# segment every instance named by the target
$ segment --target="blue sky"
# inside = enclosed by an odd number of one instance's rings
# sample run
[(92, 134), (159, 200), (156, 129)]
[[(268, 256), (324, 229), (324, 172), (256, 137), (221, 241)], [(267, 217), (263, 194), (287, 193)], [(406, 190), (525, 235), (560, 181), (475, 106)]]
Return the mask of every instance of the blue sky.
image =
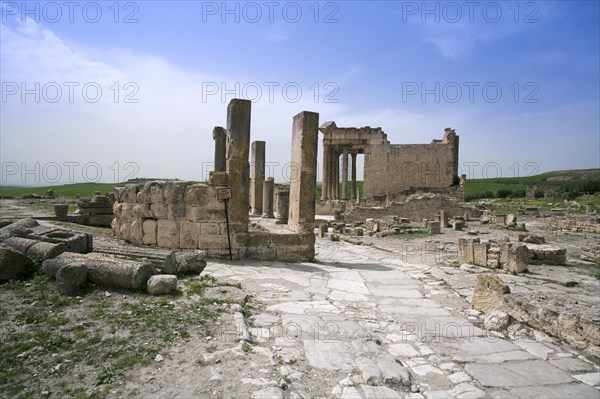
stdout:
[(522, 176), (551, 170), (600, 167), (600, 130), (599, 1), (450, 2), (364, 1), (316, 2), (202, 2), (198, 1), (80, 2), (18, 2), (1, 2), (1, 136), (2, 184), (41, 184), (89, 181), (117, 182), (127, 177), (157, 177), (201, 180), (212, 167), (213, 153), (212, 127), (226, 124), (226, 105), (233, 96), (253, 99), (252, 140), (267, 141), (267, 171), (282, 183), (289, 169), (292, 116), (304, 110), (319, 112), (321, 122), (335, 120), (338, 126), (382, 126), (392, 144), (425, 143), (441, 138), (445, 127), (453, 127), (461, 137), (459, 164), (468, 177)]

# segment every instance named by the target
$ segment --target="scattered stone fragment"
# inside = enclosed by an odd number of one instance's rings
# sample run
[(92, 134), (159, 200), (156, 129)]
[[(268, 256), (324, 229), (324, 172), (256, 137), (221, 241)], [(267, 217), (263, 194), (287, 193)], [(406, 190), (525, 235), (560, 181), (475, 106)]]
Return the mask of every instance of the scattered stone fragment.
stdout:
[(501, 280), (493, 274), (484, 274), (478, 276), (472, 299), (472, 308), (479, 311), (488, 312), (495, 310), (500, 310), (504, 308), (503, 295), (511, 292), (509, 287)]
[(510, 316), (506, 312), (500, 311), (492, 311), (484, 316), (483, 320), (485, 329), (491, 331), (501, 331), (507, 328), (510, 323)]
[(174, 291), (177, 287), (177, 277), (173, 275), (155, 275), (150, 277), (147, 283), (147, 289), (149, 294), (156, 295), (161, 295), (170, 293)]
[(25, 274), (27, 270), (27, 267), (30, 262), (29, 258), (24, 254), (10, 247), (0, 244), (0, 280), (6, 280), (15, 279)]
[(206, 253), (203, 251), (184, 252), (180, 251), (173, 251), (166, 257), (162, 272), (168, 274), (198, 275), (202, 273), (207, 264), (205, 260)]

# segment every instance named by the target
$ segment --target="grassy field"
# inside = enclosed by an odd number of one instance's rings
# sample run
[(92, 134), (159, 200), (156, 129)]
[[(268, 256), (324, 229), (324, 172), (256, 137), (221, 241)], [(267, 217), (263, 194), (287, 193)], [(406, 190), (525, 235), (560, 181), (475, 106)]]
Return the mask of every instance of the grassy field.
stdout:
[(89, 198), (93, 197), (95, 191), (100, 191), (103, 195), (107, 192), (113, 191), (114, 187), (125, 184), (116, 184), (112, 183), (108, 184), (96, 183), (75, 183), (77, 184), (72, 184), (56, 186), (32, 187), (0, 187), (0, 196), (7, 197), (21, 198), (25, 195), (32, 194), (45, 195), (47, 190), (54, 190), (54, 196), (57, 197), (62, 195), (68, 198), (74, 198), (76, 194), (80, 194), (82, 198)]

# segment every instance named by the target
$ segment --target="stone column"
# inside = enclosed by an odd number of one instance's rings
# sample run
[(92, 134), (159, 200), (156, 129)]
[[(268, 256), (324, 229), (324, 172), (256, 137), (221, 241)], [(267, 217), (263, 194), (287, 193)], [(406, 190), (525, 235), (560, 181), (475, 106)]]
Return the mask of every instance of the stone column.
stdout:
[(322, 189), (321, 200), (328, 200), (328, 190), (329, 178), (328, 174), (329, 156), (329, 146), (324, 145), (323, 152), (323, 160), (322, 165), (323, 169), (322, 178)]
[(250, 205), (252, 214), (260, 216), (262, 213), (262, 207), (263, 183), (265, 179), (265, 141), (253, 141), (251, 147), (250, 174)]
[(327, 169), (328, 173), (328, 180), (327, 191), (328, 199), (332, 200), (333, 198), (333, 175), (334, 177), (333, 170), (333, 165), (334, 151), (333, 149), (330, 145), (328, 148), (328, 165)]
[(339, 200), (339, 152), (336, 148), (333, 153), (332, 166), (332, 175), (333, 173), (332, 182), (332, 200)]
[(354, 200), (356, 199), (357, 193), (356, 177), (357, 171), (356, 167), (357, 153), (352, 153), (352, 157), (351, 176), (352, 183), (351, 190), (351, 199)]
[(343, 151), (342, 162), (342, 193), (341, 198), (342, 200), (346, 200), (348, 199), (347, 195), (348, 177), (348, 148), (344, 147)]
[(269, 177), (263, 181), (263, 191), (262, 218), (274, 218), (273, 209), (273, 201), (274, 181), (274, 177)]
[(276, 219), (276, 224), (288, 224), (289, 206), (289, 192), (287, 187), (278, 187), (275, 193), (275, 199), (277, 206)]
[(213, 128), (213, 138), (215, 141), (214, 166), (214, 172), (224, 172), (226, 169), (226, 132), (224, 128), (218, 126)]
[(227, 120), (226, 171), (228, 175), (228, 183), (233, 191), (231, 200), (229, 200), (229, 215), (231, 224), (240, 224), (238, 230), (247, 231), (249, 219), (248, 215), (249, 207), (249, 162), (248, 162), (250, 142), (251, 100), (232, 99), (228, 105)]
[(440, 225), (443, 228), (447, 228), (448, 224), (448, 219), (445, 209), (444, 211), (443, 209), (439, 211)]
[(315, 211), (315, 193), (317, 169), (318, 139), (318, 125), (319, 113), (304, 111), (293, 117), (292, 151), (291, 155), (292, 173), (290, 188), (290, 199), (288, 229), (298, 233), (312, 234), (314, 229)]

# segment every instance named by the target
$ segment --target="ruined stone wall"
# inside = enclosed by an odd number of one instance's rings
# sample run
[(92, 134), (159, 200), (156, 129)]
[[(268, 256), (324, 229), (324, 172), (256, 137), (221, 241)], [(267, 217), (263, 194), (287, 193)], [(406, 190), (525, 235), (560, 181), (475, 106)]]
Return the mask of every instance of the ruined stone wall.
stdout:
[(430, 196), (432, 197), (415, 198), (411, 198), (404, 202), (400, 203), (393, 203), (388, 207), (381, 207), (377, 208), (369, 207), (355, 207), (344, 214), (346, 221), (362, 221), (368, 218), (381, 218), (385, 216), (392, 215), (408, 218), (412, 220), (419, 221), (424, 218), (434, 220), (439, 214), (439, 210), (445, 210), (448, 218), (452, 218), (458, 216), (463, 216), (467, 212), (471, 218), (479, 217), (481, 211), (465, 205), (453, 200), (439, 196)]
[(446, 188), (452, 186), (454, 179), (457, 174), (457, 163), (458, 139), (455, 135), (453, 140), (428, 144), (390, 145), (389, 144), (371, 145), (365, 151), (364, 189), (365, 197), (386, 195), (403, 191), (414, 187), (427, 188)]
[[(165, 248), (200, 249), (206, 251), (209, 257), (227, 258), (229, 256), (226, 221), (223, 201), (216, 200), (216, 186), (197, 184), (187, 181), (154, 181), (143, 184), (133, 184), (117, 188), (114, 209), (115, 218), (112, 224), (113, 231), (120, 238), (139, 245), (155, 245)], [(275, 260), (286, 261), (301, 261), (314, 258), (314, 234), (294, 234), (284, 229), (275, 233), (256, 231), (249, 232), (247, 223), (241, 222), (230, 215), (230, 226), (233, 258), (239, 259)]]
[[(211, 250), (227, 245), (224, 205), (221, 201), (217, 201), (215, 187), (186, 181), (179, 182), (167, 181), (155, 181), (142, 184), (130, 184), (123, 188), (116, 188), (116, 200), (113, 210), (116, 217), (113, 221), (112, 228), (116, 235), (135, 244), (157, 245), (161, 247)], [(234, 223), (235, 232), (247, 232), (247, 225)]]
[(593, 233), (600, 234), (600, 217), (596, 216), (580, 216), (568, 215), (563, 217), (552, 217), (544, 219), (544, 222), (553, 230), (572, 232)]

